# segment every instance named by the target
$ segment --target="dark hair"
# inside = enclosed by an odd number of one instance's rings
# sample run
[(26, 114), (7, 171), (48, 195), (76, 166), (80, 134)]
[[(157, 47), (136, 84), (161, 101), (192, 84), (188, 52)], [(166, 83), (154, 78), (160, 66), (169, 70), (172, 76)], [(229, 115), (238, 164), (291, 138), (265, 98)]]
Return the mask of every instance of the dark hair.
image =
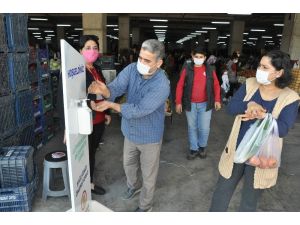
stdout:
[(194, 55), (197, 54), (201, 54), (205, 56), (207, 56), (207, 52), (201, 47), (197, 46), (199, 47), (197, 47), (192, 50), (192, 54)]
[(273, 50), (271, 51), (266, 53), (264, 56), (268, 57), (271, 59), (271, 63), (275, 68), (278, 71), (282, 69), (283, 69), (283, 75), (280, 77), (276, 79), (275, 84), (278, 88), (284, 88), (288, 86), (292, 81), (292, 75), (291, 70), (290, 57), (285, 53), (279, 50)]
[(239, 58), (237, 53), (235, 52), (233, 52), (232, 56), (230, 58), (231, 60), (238, 59)]
[(82, 37), (81, 35), (79, 42), (79, 47), (81, 51), (84, 47), (87, 41), (91, 41), (90, 40), (94, 41), (97, 45), (97, 46), (99, 50), (99, 38), (95, 35), (83, 35)]

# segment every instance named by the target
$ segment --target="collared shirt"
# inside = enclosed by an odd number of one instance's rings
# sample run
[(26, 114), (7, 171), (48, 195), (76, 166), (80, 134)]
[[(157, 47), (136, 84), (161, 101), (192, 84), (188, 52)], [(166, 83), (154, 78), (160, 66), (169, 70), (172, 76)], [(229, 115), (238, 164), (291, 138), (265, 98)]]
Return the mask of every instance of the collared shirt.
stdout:
[(157, 70), (150, 79), (144, 79), (137, 69), (136, 63), (132, 63), (122, 70), (118, 75), (108, 86), (111, 95), (109, 99), (111, 102), (117, 97), (126, 94), (126, 103), (121, 104), (121, 110), (122, 120), (121, 129), (125, 137), (131, 141), (138, 144), (147, 144), (160, 142), (162, 138), (164, 129), (165, 103), (169, 95), (170, 89), (169, 81), (162, 69)]

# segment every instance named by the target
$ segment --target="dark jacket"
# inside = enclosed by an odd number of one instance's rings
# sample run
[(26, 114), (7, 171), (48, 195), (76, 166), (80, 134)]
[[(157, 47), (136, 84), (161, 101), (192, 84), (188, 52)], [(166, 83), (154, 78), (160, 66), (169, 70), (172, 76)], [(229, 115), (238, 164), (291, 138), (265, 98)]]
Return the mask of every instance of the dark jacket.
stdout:
[[(186, 75), (184, 84), (182, 101), (183, 109), (187, 111), (191, 111), (191, 101), (192, 91), (194, 79), (194, 64), (195, 63), (190, 60), (189, 60), (184, 63), (182, 69), (186, 68)], [(205, 63), (206, 71), (206, 82), (207, 106), (206, 111), (208, 111), (214, 108), (214, 104), (215, 100), (214, 95), (214, 84), (213, 73), (213, 69), (210, 65), (206, 64)]]

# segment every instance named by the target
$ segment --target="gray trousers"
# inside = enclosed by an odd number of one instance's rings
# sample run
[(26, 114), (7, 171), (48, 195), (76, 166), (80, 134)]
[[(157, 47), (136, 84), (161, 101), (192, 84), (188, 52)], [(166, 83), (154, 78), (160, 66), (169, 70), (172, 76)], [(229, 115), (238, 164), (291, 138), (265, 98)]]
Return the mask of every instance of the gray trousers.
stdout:
[(139, 207), (142, 209), (147, 209), (152, 206), (156, 181), (159, 167), (160, 149), (161, 151), (162, 141), (158, 143), (144, 144), (136, 144), (131, 142), (125, 137), (124, 144), (123, 164), (127, 180), (127, 184), (129, 188), (133, 189), (137, 189), (141, 187), (141, 182), (139, 174), (141, 171), (142, 179), (142, 187), (140, 196)]

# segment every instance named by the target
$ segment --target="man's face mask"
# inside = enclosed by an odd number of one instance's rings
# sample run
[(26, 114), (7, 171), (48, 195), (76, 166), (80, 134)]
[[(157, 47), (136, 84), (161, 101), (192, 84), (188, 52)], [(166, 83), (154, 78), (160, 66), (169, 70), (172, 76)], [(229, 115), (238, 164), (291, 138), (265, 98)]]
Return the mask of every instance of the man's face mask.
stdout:
[(140, 59), (138, 59), (137, 64), (137, 69), (140, 74), (145, 75), (149, 75), (149, 72), (151, 68), (150, 67), (150, 66), (143, 64), (140, 62)]

